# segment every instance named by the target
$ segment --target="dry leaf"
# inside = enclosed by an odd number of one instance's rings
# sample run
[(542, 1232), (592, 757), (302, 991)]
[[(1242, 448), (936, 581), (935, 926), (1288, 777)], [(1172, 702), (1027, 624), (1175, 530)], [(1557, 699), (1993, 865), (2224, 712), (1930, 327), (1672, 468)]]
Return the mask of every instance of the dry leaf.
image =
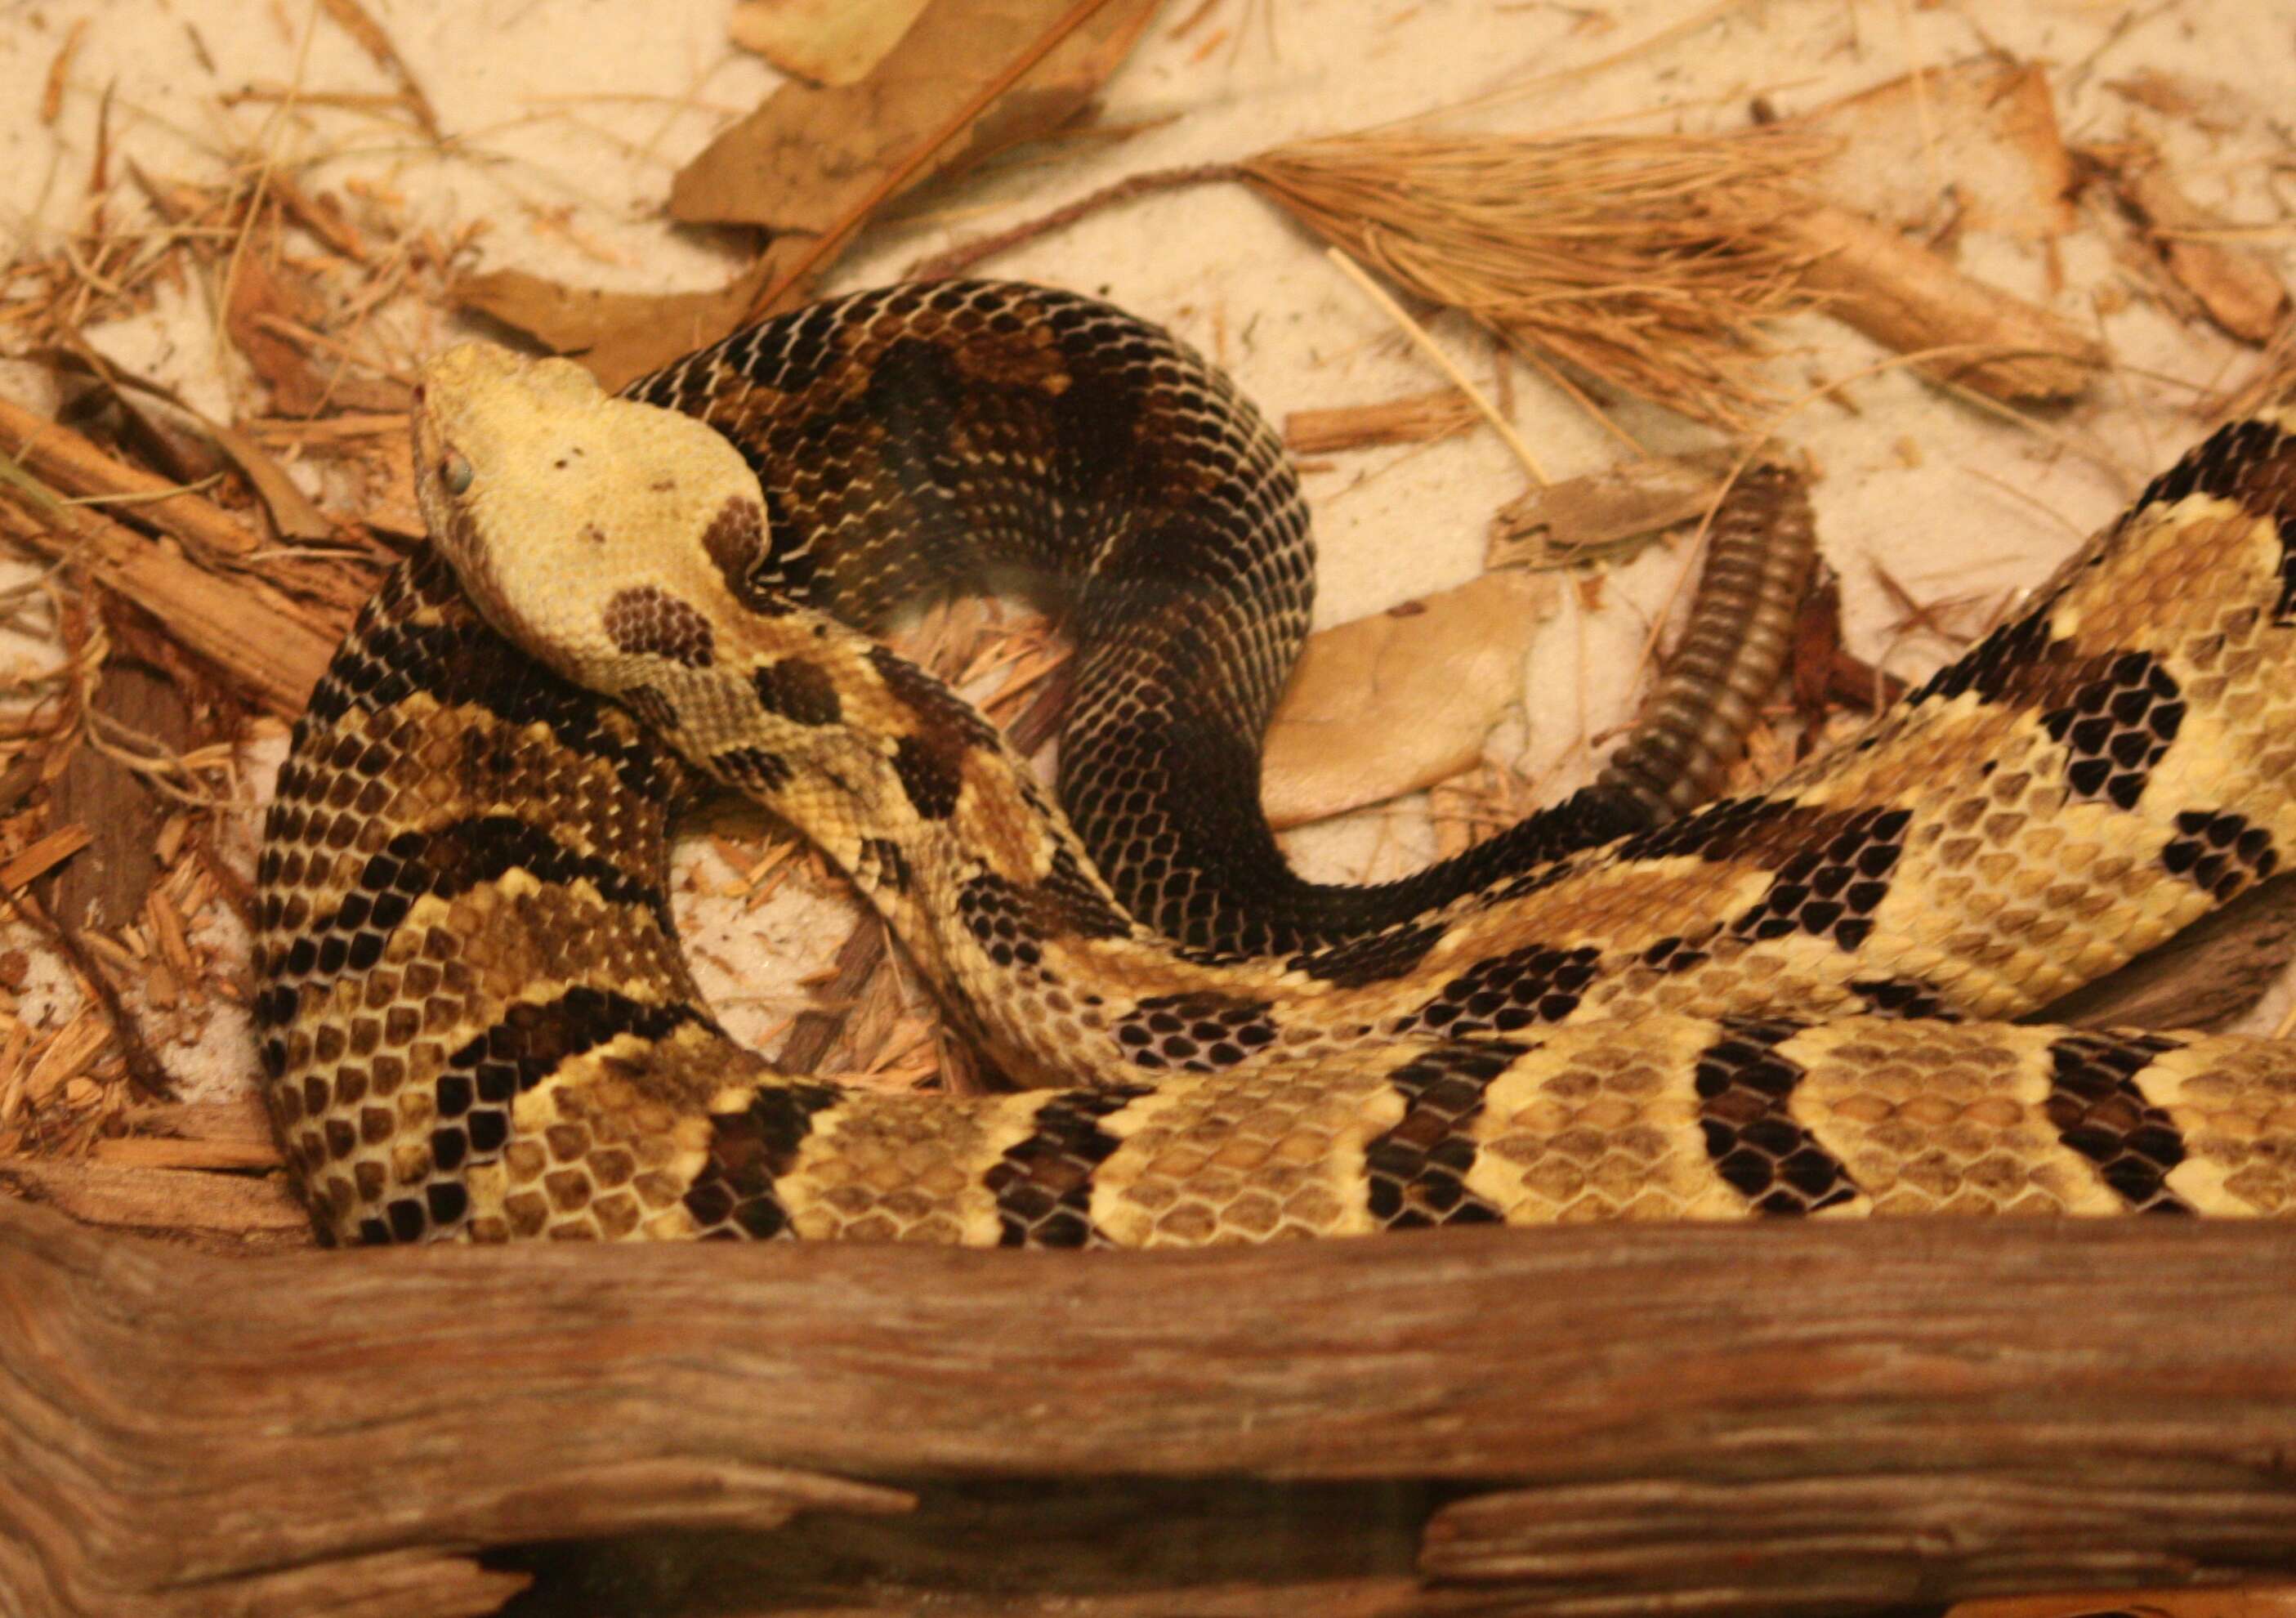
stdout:
[(893, 48), (923, 11), (929, 0), (740, 0), (728, 22), (733, 44), (763, 56), (781, 71), (818, 85), (847, 86), (865, 78)]
[[(869, 79), (841, 90), (786, 86), (704, 152), (676, 178), (672, 209), (678, 217), (768, 224), (778, 236), (760, 259), (723, 288), (662, 296), (577, 290), (512, 269), (465, 279), (453, 288), (455, 300), (526, 332), (558, 352), (575, 354), (609, 387), (615, 387), (726, 334), (751, 317), (761, 295), (808, 251), (807, 238), (849, 224), (852, 209), (1067, 9), (1036, 0), (939, 0)], [(1119, 62), (1154, 9), (1154, 0), (1117, 0), (1055, 50), (919, 174), (947, 172), (1001, 144), (1043, 132), (1074, 113)]]
[(2224, 331), (2244, 341), (2261, 343), (2272, 338), (2288, 308), (2289, 297), (2269, 261), (2255, 252), (2205, 239), (2208, 233), (2223, 229), (2224, 221), (2184, 196), (2153, 151), (2141, 144), (2109, 153), (2097, 150), (2087, 153), (2112, 176), (2117, 193), (2128, 210), (2146, 224), (2166, 268)]
[(1902, 354), (1949, 347), (1962, 351), (1920, 362), (1920, 370), (2007, 401), (2058, 400), (2083, 392), (2104, 358), (2101, 346), (2051, 312), (1963, 275), (1941, 256), (1882, 223), (1844, 208), (1818, 205), (1779, 211), (1780, 229), (1811, 253), (1805, 284), (1830, 295), (1826, 311)]
[(1572, 560), (1648, 533), (1704, 516), (1739, 457), (1734, 450), (1718, 449), (1638, 460), (1530, 490), (1501, 509), (1491, 521), (1485, 565), (1489, 568)]
[[(935, 0), (866, 79), (832, 89), (787, 85), (715, 140), (676, 177), (670, 197), (670, 215), (681, 222), (749, 224), (819, 236), (838, 226), (881, 181), (1070, 9), (1067, 0)], [(1080, 111), (1128, 51), (1154, 10), (1156, 0), (1112, 0), (921, 168), (916, 179), (963, 170), (995, 150), (1047, 133)]]
[(794, 244), (782, 242), (726, 286), (707, 292), (647, 294), (570, 288), (523, 271), (507, 268), (459, 280), (450, 291), (455, 300), (526, 333), (556, 353), (574, 355), (611, 390), (726, 334), (744, 322), (750, 303), (796, 251)]
[(1934, 227), (1944, 222), (2030, 239), (2062, 235), (2073, 227), (2074, 166), (2059, 133), (2046, 74), (2038, 63), (2007, 67), (1990, 57), (1898, 78), (1816, 110), (1799, 121), (1815, 132), (1839, 137), (1838, 150), (1814, 167), (1807, 183), (1814, 192), (1906, 229)]
[(332, 533), (332, 524), (291, 480), (283, 467), (250, 438), (228, 425), (201, 415), (201, 424), (252, 484), (279, 531), (284, 536), (304, 540), (325, 538)]
[(1266, 736), (1262, 797), (1270, 822), (1279, 828), (1316, 820), (1446, 779), (1475, 762), (1491, 727), (1522, 694), (1522, 665), (1535, 631), (1559, 602), (1560, 588), (1551, 575), (1511, 571), (1487, 574), (1466, 585), (1311, 636)]

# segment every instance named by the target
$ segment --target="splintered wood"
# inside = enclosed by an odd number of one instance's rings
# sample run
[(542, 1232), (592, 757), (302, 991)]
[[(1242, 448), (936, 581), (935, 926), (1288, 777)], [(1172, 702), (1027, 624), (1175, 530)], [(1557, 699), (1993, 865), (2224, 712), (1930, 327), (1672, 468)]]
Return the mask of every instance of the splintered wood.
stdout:
[(1293, 411), (1283, 419), (1285, 446), (1296, 456), (1313, 456), (1382, 445), (1431, 442), (1472, 428), (1480, 414), (1463, 389), (1447, 388), (1367, 405)]
[[(0, 728), (0, 896), (40, 965), (0, 972), (0, 1179), (19, 1195), (129, 1228), (217, 1242), (308, 1239), (273, 1162), (206, 1162), (196, 1148), (78, 1162), (93, 1148), (121, 1144), (130, 1085), (168, 1085), (166, 1055), (203, 1039), (219, 1006), (245, 1001), (245, 877), (232, 869), (247, 796), (238, 748), (300, 708), (344, 627), (397, 553), (338, 504), (383, 480), (375, 434), (346, 435), (314, 414), (353, 410), (403, 438), (409, 393), (376, 311), (396, 300), (427, 303), (459, 240), (406, 230), (389, 200), (371, 189), (318, 190), (277, 153), (256, 154), (214, 183), (173, 181), (129, 159), (108, 163), (100, 140), (84, 227), (50, 255), (18, 259), (0, 279), (0, 346), (46, 357), (69, 425), (0, 398), (0, 540), (53, 564), (53, 628), (74, 661), (44, 680), (52, 697)], [(258, 389), (231, 423), (211, 419), (165, 388), (122, 373), (82, 335), (88, 327), (138, 313), (167, 282), (200, 285)], [(352, 0), (327, 0), (327, 15), (384, 62), (389, 41)], [(315, 499), (287, 468), (300, 460), (323, 494)], [(45, 811), (10, 812), (43, 786)], [(407, 105), (425, 106), (406, 78)]]

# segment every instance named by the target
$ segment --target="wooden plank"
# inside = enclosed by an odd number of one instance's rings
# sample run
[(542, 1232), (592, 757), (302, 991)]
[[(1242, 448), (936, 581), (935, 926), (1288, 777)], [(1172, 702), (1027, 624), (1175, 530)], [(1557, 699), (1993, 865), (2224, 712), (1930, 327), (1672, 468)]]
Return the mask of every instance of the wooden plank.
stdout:
[[(1754, 1612), (1775, 1589), (1744, 1573), (1745, 1545), (1783, 1542), (1837, 1613), (1903, 1600), (1905, 1565), (1870, 1548), (1918, 1541), (1924, 1593), (2095, 1584), (2123, 1546), (2118, 1581), (2228, 1574), (2296, 1559), (2296, 1226), (2155, 1220), (1660, 1227), (1442, 1233), (1274, 1248), (1128, 1256), (803, 1246), (455, 1250), (226, 1260), (79, 1228), (47, 1211), (0, 1201), (0, 1534), (37, 1552), (0, 1565), (0, 1606), (37, 1614), (281, 1610), (273, 1581), (293, 1567), (298, 1599), (324, 1611), (331, 1567), (355, 1590), (360, 1556), (682, 1528), (762, 1529), (804, 1512), (898, 1513), (916, 1487), (1001, 1491), (1017, 1509), (1111, 1490), (1251, 1482), (1308, 1514), (1332, 1487), (1422, 1488), (1421, 1514), (1462, 1494), (1426, 1549), (1429, 1597), (1472, 1589), (1490, 1611), (1585, 1613), (1586, 1566), (1526, 1550), (1527, 1500), (1601, 1502), (1603, 1490), (1659, 1491), (1666, 1551), (1612, 1559), (1603, 1597)], [(1027, 1610), (1029, 1565), (996, 1563), (970, 1610)], [(1266, 1583), (1301, 1574), (1308, 1536), (1264, 1536)], [(1376, 1565), (1330, 1575), (1367, 1590), (1398, 1575)], [(1185, 1533), (1149, 1576), (1186, 1577)], [(1753, 1591), (1736, 1606), (1692, 1599), (1715, 1589)], [(972, 1576), (947, 1559), (944, 1595)]]

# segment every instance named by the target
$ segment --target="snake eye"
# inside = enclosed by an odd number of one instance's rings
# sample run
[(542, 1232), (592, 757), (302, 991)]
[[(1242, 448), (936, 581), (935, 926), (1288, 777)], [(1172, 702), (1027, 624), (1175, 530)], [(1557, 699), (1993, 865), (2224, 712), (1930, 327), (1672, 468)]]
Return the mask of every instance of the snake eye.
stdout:
[(450, 451), (443, 457), (439, 469), (442, 482), (450, 494), (459, 496), (468, 491), (474, 479), (474, 469), (469, 460), (459, 454)]

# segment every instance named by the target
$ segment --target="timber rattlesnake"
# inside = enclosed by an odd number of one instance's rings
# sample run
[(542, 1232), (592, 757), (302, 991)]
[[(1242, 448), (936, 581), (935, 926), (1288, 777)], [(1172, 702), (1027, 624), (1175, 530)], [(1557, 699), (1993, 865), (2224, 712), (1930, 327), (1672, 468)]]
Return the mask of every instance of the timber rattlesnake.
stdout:
[[(1292, 878), (1256, 812), (1256, 737), (1306, 622), (1310, 571), (1296, 489), (1266, 429), (1217, 374), (1160, 333), (1091, 301), (1013, 285), (945, 283), (840, 300), (745, 332), (631, 390), (686, 415), (605, 398), (577, 366), (468, 346), (431, 362), (416, 415), (417, 476), (436, 548), (397, 572), (352, 630), (295, 733), (262, 855), (258, 1012), (271, 1108), (324, 1234), (344, 1240), (658, 1236), (846, 1236), (1059, 1245), (1247, 1240), (1459, 1222), (1897, 1211), (2296, 1211), (2296, 1060), (2272, 1042), (1997, 1023), (2103, 973), (2272, 872), (2296, 828), (2296, 438), (2270, 420), (2230, 426), (2185, 458), (2024, 611), (1848, 743), (1758, 793), (1622, 837), (1620, 805), (1594, 794), (1403, 883), (1328, 890)], [(665, 834), (696, 768), (775, 807), (827, 850), (889, 917), (963, 1028), (1014, 1079), (1065, 1087), (980, 1098), (866, 1093), (779, 1074), (721, 1034), (688, 978), (667, 909)], [(939, 685), (824, 612), (824, 601), (865, 622), (974, 563), (991, 559), (1079, 576), (1080, 718), (1064, 743), (1063, 817), (996, 734)], [(480, 621), (446, 559), (539, 664)]]

